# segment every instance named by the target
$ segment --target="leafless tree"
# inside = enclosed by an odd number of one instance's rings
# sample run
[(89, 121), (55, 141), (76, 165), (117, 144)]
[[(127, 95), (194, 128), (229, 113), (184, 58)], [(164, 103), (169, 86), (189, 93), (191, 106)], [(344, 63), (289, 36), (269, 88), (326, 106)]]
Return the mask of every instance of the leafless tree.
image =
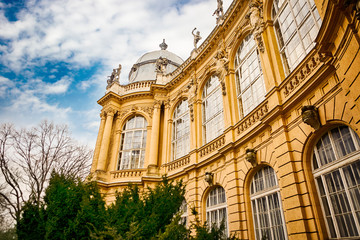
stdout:
[(70, 136), (67, 126), (63, 125), (55, 125), (44, 120), (36, 127), (29, 129), (25, 129), (17, 130), (12, 124), (1, 124), (0, 129), (0, 182), (4, 182), (0, 186), (0, 203), (8, 212), (14, 220), (19, 220), (23, 203), (31, 198), (35, 202), (40, 203), (52, 171), (54, 170), (62, 174), (77, 176), (83, 178), (88, 174), (91, 162), (92, 151), (87, 148), (76, 143)]

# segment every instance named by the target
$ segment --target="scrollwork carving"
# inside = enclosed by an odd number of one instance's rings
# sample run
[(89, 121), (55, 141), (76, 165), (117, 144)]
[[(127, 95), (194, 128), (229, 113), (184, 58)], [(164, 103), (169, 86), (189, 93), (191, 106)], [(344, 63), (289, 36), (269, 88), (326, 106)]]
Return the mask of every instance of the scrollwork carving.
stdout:
[(260, 51), (263, 52), (265, 51), (264, 43), (261, 35), (263, 34), (265, 24), (263, 18), (263, 4), (262, 0), (252, 0), (249, 4), (249, 11), (246, 17), (250, 20), (250, 24), (252, 28), (252, 33)]

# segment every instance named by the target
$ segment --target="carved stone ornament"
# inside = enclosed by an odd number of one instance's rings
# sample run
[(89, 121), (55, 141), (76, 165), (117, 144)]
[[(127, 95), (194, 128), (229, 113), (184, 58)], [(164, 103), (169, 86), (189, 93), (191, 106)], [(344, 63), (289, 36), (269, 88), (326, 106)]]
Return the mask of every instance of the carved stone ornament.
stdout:
[(263, 4), (262, 0), (251, 0), (251, 1), (249, 5), (249, 11), (246, 17), (250, 20), (250, 24), (252, 28), (252, 33), (260, 51), (263, 52), (265, 51), (264, 43), (261, 35), (263, 34), (265, 24), (263, 18)]
[(188, 87), (189, 91), (189, 99), (192, 99), (196, 97), (197, 89), (197, 82), (195, 78), (196, 77), (192, 77), (190, 80)]
[(193, 123), (194, 119), (194, 110), (193, 103), (189, 103), (188, 107), (189, 105), (190, 114), (190, 118)]
[(205, 172), (205, 180), (211, 187), (213, 184), (213, 176), (214, 174), (210, 172)]
[(246, 153), (245, 158), (248, 162), (250, 162), (253, 167), (256, 167), (257, 166), (256, 155), (256, 151), (253, 149), (248, 149), (250, 148), (246, 149)]
[(317, 130), (320, 128), (321, 124), (318, 112), (318, 110), (315, 106), (311, 105), (307, 105), (309, 106), (303, 106), (301, 110), (301, 113), (303, 122), (311, 126), (312, 127), (316, 130)]
[(229, 65), (228, 54), (225, 48), (226, 47), (220, 46), (219, 47), (214, 57), (215, 61), (215, 71), (219, 76), (220, 79), (229, 73)]
[(344, 5), (347, 7), (352, 4), (354, 4), (353, 8), (355, 11), (355, 15), (358, 20), (360, 20), (360, 0), (345, 0)]

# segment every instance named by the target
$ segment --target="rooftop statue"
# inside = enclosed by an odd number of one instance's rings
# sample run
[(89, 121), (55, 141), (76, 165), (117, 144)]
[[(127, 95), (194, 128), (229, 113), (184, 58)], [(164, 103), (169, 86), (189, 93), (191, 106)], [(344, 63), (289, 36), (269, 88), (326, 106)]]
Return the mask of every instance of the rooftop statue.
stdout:
[(200, 31), (198, 31), (195, 33), (193, 32), (197, 29), (196, 27), (192, 30), (192, 34), (194, 37), (194, 48), (197, 49), (197, 44), (202, 38), (200, 35)]
[(224, 14), (223, 5), (223, 1), (221, 0), (217, 0), (218, 2), (218, 6), (215, 11), (214, 10), (213, 16), (216, 14), (218, 20), (220, 18), (221, 20)]
[(111, 73), (111, 76), (108, 76), (107, 85), (108, 83), (107, 87), (108, 87), (114, 82), (118, 82), (119, 84), (119, 80), (122, 66), (121, 65), (120, 63), (119, 66), (120, 67), (113, 69), (112, 75)]

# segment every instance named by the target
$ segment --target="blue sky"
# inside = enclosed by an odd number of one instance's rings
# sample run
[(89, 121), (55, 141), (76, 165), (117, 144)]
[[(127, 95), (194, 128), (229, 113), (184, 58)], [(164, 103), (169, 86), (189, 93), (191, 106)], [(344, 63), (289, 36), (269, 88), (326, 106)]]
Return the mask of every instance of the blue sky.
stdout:
[[(10, 122), (20, 127), (34, 126), (44, 119), (60, 124), (67, 124), (72, 132), (73, 138), (93, 148), (96, 140), (98, 128), (100, 122), (99, 115), (101, 108), (96, 102), (105, 94), (106, 79), (117, 65), (122, 63), (121, 83), (126, 85), (130, 68), (145, 52), (157, 50), (164, 37), (169, 50), (187, 60), (193, 47), (192, 28), (197, 27), (204, 40), (215, 26), (216, 20), (212, 14), (217, 6), (217, 0), (59, 0), (0, 0), (0, 123)], [(232, 0), (224, 0), (224, 7), (226, 11)]]

